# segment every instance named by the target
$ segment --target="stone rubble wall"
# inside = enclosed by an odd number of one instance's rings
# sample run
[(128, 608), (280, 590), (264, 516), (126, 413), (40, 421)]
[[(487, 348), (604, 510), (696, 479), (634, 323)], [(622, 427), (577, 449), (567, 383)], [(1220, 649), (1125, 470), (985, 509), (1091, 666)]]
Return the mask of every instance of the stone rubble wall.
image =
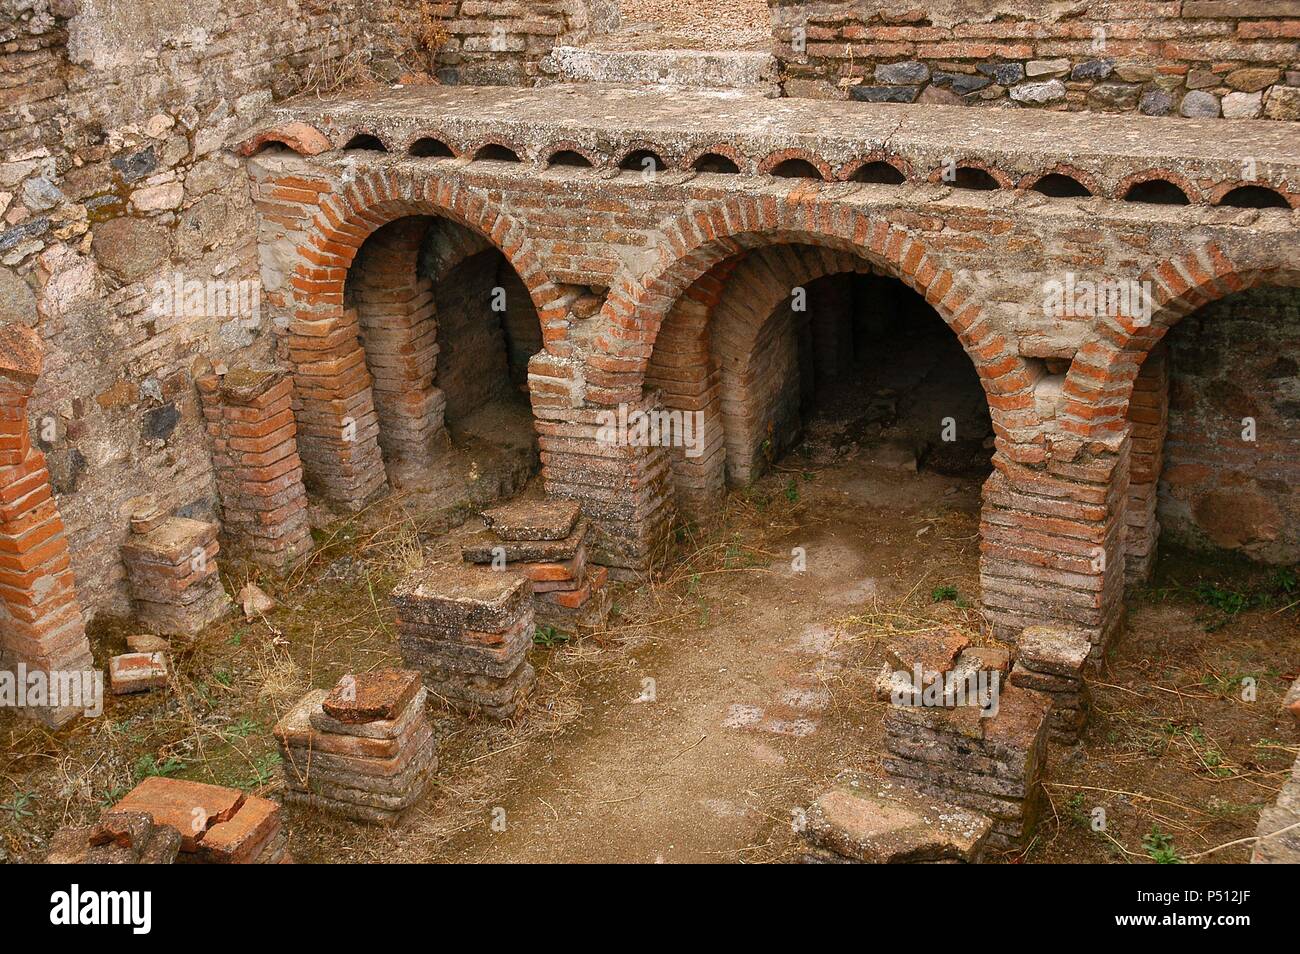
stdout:
[(949, 0), (912, 6), (876, 0), (769, 0), (785, 95), (883, 102), (959, 104), (1230, 118), (1300, 119), (1300, 3), (1235, 0), (1174, 0), (1165, 3), (1112, 0), (1082, 4), (1057, 0), (1028, 4), (999, 0)]
[[(0, 320), (39, 329), (47, 359), (28, 413), (35, 445), (44, 452), (67, 529), (83, 606), (89, 614), (129, 610), (120, 546), (127, 540), (127, 503), (137, 495), (153, 491), (166, 510), (207, 520), (218, 516), (218, 497), (191, 365), (202, 356), (217, 364), (269, 360), (272, 341), (265, 304), (260, 299), (255, 217), (246, 171), (225, 146), (275, 100), (338, 77), (362, 58), (370, 5), (362, 0), (194, 0), (5, 0), (0, 5), (0, 298)], [(183, 282), (247, 282), (245, 299), (259, 308), (226, 307), (201, 285), (196, 307), (154, 313), (161, 283), (172, 288), (179, 273)]]

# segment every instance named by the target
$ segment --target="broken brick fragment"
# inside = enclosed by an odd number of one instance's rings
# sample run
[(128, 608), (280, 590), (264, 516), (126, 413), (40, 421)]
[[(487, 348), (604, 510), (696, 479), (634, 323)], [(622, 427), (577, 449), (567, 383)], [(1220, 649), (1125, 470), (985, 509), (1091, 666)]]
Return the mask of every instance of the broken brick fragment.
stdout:
[(166, 687), (168, 680), (168, 670), (165, 656), (158, 652), (149, 653), (136, 652), (116, 656), (111, 659), (109, 669), (111, 691), (116, 695), (144, 692), (150, 689)]

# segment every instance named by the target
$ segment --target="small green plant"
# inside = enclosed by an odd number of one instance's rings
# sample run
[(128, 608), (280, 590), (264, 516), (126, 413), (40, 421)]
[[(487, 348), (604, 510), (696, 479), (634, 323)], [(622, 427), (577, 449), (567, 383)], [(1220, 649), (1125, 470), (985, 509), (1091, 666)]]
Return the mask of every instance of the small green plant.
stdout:
[(797, 503), (800, 498), (800, 494), (797, 479), (791, 478), (788, 482), (784, 491), (786, 499), (791, 503)]
[(1181, 864), (1185, 861), (1175, 848), (1172, 836), (1162, 832), (1158, 826), (1153, 824), (1150, 832), (1143, 836), (1143, 847), (1149, 857), (1157, 864)]
[(1252, 601), (1249, 595), (1239, 590), (1227, 589), (1212, 583), (1202, 582), (1195, 587), (1195, 595), (1199, 602), (1220, 612), (1234, 617), (1250, 605)]
[(33, 801), (31, 794), (24, 792), (17, 792), (9, 803), (0, 803), (0, 809), (11, 813), (16, 823), (21, 824), (22, 820), (33, 815), (29, 807)]
[(213, 678), (216, 682), (224, 687), (230, 687), (233, 682), (233, 677), (230, 671), (224, 668), (218, 668), (213, 671)]
[(959, 591), (957, 587), (952, 585), (943, 585), (935, 587), (932, 591), (932, 602), (954, 601), (955, 602), (959, 600)]
[(240, 718), (225, 729), (225, 735), (229, 738), (243, 739), (247, 737), (260, 729), (260, 723), (246, 716)]
[(136, 760), (134, 769), (137, 782), (149, 777), (172, 777), (184, 769), (184, 762), (175, 758), (169, 758), (159, 763), (154, 755), (145, 755)]
[(269, 784), (275, 779), (276, 771), (282, 760), (278, 752), (269, 752), (256, 758), (252, 769), (250, 783), (244, 787), (253, 788), (260, 788)]
[(1090, 830), (1090, 816), (1086, 806), (1084, 794), (1077, 791), (1068, 801), (1067, 805), (1070, 822), (1074, 827), (1085, 830)]
[(125, 785), (117, 784), (102, 790), (98, 798), (99, 804), (104, 807), (110, 807), (118, 802), (126, 794), (127, 790)]
[(1298, 576), (1296, 568), (1287, 568), (1283, 567), (1276, 570), (1269, 582), (1268, 586), (1279, 595), (1285, 597), (1300, 595), (1300, 576)]
[(571, 641), (571, 635), (560, 630), (552, 625), (547, 624), (536, 627), (534, 635), (534, 644), (546, 648), (553, 648)]

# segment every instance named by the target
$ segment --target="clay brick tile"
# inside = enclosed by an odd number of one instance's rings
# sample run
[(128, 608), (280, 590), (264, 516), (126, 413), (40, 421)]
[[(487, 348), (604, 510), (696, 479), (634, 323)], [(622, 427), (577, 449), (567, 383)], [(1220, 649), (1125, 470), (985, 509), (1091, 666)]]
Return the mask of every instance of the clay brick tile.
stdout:
[(920, 663), (924, 673), (945, 673), (951, 670), (960, 653), (969, 646), (969, 638), (955, 631), (936, 630), (931, 632), (902, 636), (891, 641), (886, 650), (889, 663), (900, 671), (911, 672), (915, 663)]
[(250, 156), (268, 142), (280, 142), (304, 156), (314, 156), (332, 149), (332, 145), (327, 136), (311, 125), (299, 120), (258, 132), (239, 145), (238, 150), (241, 156)]
[(179, 832), (182, 838), (182, 852), (197, 853), (200, 836), (213, 825), (231, 819), (245, 800), (244, 794), (237, 790), (220, 786), (172, 778), (153, 776), (144, 780), (114, 807), (115, 812), (143, 812), (149, 815), (155, 824), (168, 826)]
[(147, 841), (153, 827), (153, 821), (147, 813), (136, 812), (111, 811), (104, 813), (91, 831), (87, 842), (92, 846), (113, 844), (119, 847), (141, 849)]
[(219, 864), (245, 864), (254, 862), (281, 828), (281, 806), (276, 802), (255, 796), (247, 796), (231, 818), (212, 825), (199, 837), (198, 852), (205, 862)]
[(354, 724), (396, 719), (416, 695), (421, 685), (421, 677), (419, 671), (389, 668), (360, 674), (344, 676), (321, 704), (324, 711), (339, 722)]

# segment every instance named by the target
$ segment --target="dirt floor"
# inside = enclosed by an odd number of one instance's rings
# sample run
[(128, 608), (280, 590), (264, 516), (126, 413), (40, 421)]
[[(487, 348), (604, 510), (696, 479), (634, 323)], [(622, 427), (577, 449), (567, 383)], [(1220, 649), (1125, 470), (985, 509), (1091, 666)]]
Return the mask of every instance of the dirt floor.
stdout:
[[(979, 474), (988, 456), (978, 433), (960, 454), (923, 452), (919, 474), (897, 449), (908, 439), (891, 390), (877, 387), (850, 413), (811, 422), (805, 441), (753, 487), (732, 493), (713, 526), (681, 528), (654, 584), (620, 586), (608, 631), (535, 647), (539, 686), (523, 719), (509, 726), (433, 710), (441, 755), (436, 787), (402, 831), (377, 830), (304, 810), (289, 811), (292, 851), (300, 861), (457, 861), (782, 862), (799, 855), (792, 819), (842, 768), (879, 772), (882, 710), (869, 690), (888, 635), (942, 623), (988, 641), (977, 600)], [(53, 734), (10, 713), (0, 714), (0, 860), (39, 861), (58, 825), (88, 821), (150, 773), (217, 782), (275, 796), (280, 776), (271, 726), (307, 688), (332, 685), (343, 673), (399, 663), (387, 595), (401, 575), (447, 553), (447, 530), (517, 483), (520, 457), (461, 446), (452, 457), (463, 480), (457, 502), (436, 508), (424, 495), (398, 495), (345, 522), (317, 514), (319, 551), (285, 580), (267, 579), (244, 567), (224, 568), (230, 593), (256, 578), (281, 606), (249, 622), (235, 615), (176, 651), (171, 690), (108, 700), (105, 714)], [(1279, 699), (1300, 658), (1300, 590), (1293, 572), (1164, 555), (1156, 583), (1131, 595), (1129, 625), (1095, 687), (1096, 712), (1083, 745), (1053, 754), (1048, 789), (1052, 805), (1031, 844), (998, 860), (1017, 862), (1244, 862), (1259, 810), (1273, 799), (1300, 747), (1295, 728), (1280, 719)], [(123, 650), (128, 624), (105, 622), (94, 627), (97, 664)], [(1249, 678), (1258, 684), (1253, 702), (1242, 699)], [(1105, 810), (1105, 830), (1093, 830), (1097, 807)], [(806, 571), (795, 571), (796, 547), (806, 556)]]

